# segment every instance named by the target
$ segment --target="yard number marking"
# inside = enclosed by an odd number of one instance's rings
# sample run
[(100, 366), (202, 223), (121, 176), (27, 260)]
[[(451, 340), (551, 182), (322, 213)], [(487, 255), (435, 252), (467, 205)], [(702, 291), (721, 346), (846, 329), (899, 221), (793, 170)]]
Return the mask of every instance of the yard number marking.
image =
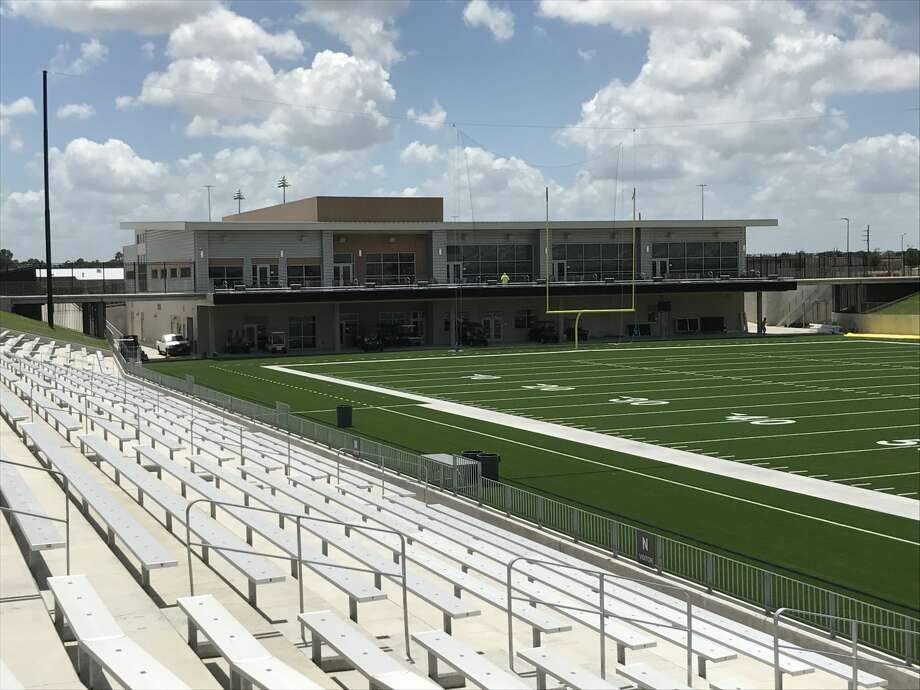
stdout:
[(920, 439), (896, 439), (898, 440), (884, 441), (886, 440), (876, 441), (877, 445), (893, 447), (911, 447), (920, 446)]
[(476, 381), (487, 380), (491, 380), (500, 379), (501, 377), (499, 376), (483, 374), (478, 374), (466, 376), (460, 378), (467, 379)]
[(522, 386), (523, 389), (527, 389), (538, 390), (546, 392), (552, 392), (574, 390), (574, 387), (566, 386), (561, 386), (554, 384), (549, 384), (541, 383), (539, 384)]
[(732, 413), (726, 417), (726, 421), (733, 422), (747, 422), (753, 425), (781, 425), (794, 424), (796, 420), (771, 418), (766, 416), (750, 415), (742, 413)]
[(652, 406), (669, 404), (669, 401), (653, 400), (641, 397), (633, 397), (625, 396), (627, 397), (609, 399), (609, 402), (621, 404), (640, 405), (648, 405)]

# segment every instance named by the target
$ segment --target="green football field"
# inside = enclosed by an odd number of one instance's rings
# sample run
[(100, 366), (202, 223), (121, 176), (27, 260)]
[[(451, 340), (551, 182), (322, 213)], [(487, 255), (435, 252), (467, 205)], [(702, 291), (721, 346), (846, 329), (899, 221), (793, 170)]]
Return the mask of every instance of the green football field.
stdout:
[[(456, 452), (473, 448), (499, 453), (503, 481), (742, 558), (914, 612), (920, 611), (920, 521), (799, 493), (782, 484), (799, 476), (896, 495), (920, 508), (920, 345), (914, 342), (821, 337), (689, 341), (662, 343), (594, 345), (588, 348), (476, 348), (457, 353), (440, 350), (255, 359), (154, 363), (150, 367), (177, 376), (193, 375), (197, 383), (263, 404), (286, 403), (301, 416), (334, 425), (336, 404), (353, 404), (355, 433), (419, 452)], [(633, 440), (714, 458), (703, 471), (646, 457), (615, 439)], [(725, 476), (717, 459), (783, 472), (779, 487)], [(537, 421), (559, 424), (541, 433), (523, 427)], [(445, 410), (442, 400), (474, 407)], [(515, 417), (489, 416), (492, 410)]]

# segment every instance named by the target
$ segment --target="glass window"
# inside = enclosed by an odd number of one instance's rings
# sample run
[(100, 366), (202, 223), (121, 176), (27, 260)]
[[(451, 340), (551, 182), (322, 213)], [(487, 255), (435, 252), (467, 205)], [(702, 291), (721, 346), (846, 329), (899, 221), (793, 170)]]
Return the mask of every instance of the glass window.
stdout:
[(415, 254), (411, 252), (391, 252), (381, 253), (373, 252), (366, 254), (366, 276), (384, 284), (398, 284), (415, 282)]
[(721, 242), (721, 255), (723, 258), (728, 257), (733, 257), (737, 258), (738, 250), (738, 242)]
[(498, 258), (497, 245), (479, 245), (479, 257), (481, 261), (497, 261)]
[(152, 268), (151, 271), (151, 279), (155, 279), (159, 277), (159, 274), (158, 269)]
[(562, 260), (566, 258), (566, 245), (558, 244), (553, 246), (552, 253), (552, 260)]
[(447, 261), (457, 261), (461, 260), (461, 256), (460, 247), (455, 245), (448, 245), (447, 248)]
[(345, 253), (334, 253), (334, 263), (344, 264), (353, 263), (353, 256), (351, 252)]
[(685, 256), (684, 251), (684, 243), (670, 243), (668, 246), (668, 252), (669, 258), (682, 258)]
[(664, 243), (653, 243), (652, 248), (652, 257), (657, 259), (664, 258), (668, 258), (668, 244)]
[(183, 278), (187, 278), (191, 277), (191, 267), (181, 267), (180, 270), (179, 277)]
[(602, 247), (602, 259), (615, 259), (619, 258), (619, 244), (603, 244)]
[(688, 243), (685, 245), (686, 249), (686, 257), (703, 257), (703, 248), (702, 243), (695, 242), (693, 243)]
[(585, 260), (594, 259), (599, 259), (601, 256), (601, 244), (583, 244), (584, 250), (583, 255)]
[(704, 245), (704, 258), (718, 258), (720, 255), (720, 244), (717, 242), (705, 242)]
[(521, 261), (532, 262), (533, 256), (533, 247), (530, 245), (516, 245), (514, 252), (516, 260)]
[(177, 278), (178, 276), (178, 268), (173, 267), (169, 269), (169, 277), (172, 278)]
[(566, 260), (578, 260), (583, 258), (584, 254), (584, 245), (578, 244), (566, 244)]
[(520, 310), (515, 313), (514, 322), (514, 328), (519, 329), (528, 329), (531, 327), (533, 320), (533, 311), (528, 309)]

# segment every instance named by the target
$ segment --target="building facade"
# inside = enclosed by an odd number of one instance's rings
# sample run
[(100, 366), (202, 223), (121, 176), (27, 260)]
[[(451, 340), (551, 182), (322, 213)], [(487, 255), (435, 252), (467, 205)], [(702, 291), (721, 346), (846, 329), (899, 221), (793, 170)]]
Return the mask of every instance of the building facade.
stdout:
[(474, 323), (489, 342), (521, 342), (531, 337), (535, 323), (549, 320), (559, 339), (571, 337), (573, 315), (546, 315), (547, 310), (636, 307), (632, 313), (585, 315), (580, 324), (589, 337), (667, 336), (705, 332), (742, 332), (746, 327), (743, 293), (795, 288), (786, 281), (764, 280), (747, 274), (744, 263), (747, 228), (777, 226), (776, 219), (692, 221), (665, 220), (444, 223), (442, 199), (315, 197), (226, 217), (216, 222), (130, 221), (121, 226), (134, 232), (135, 242), (124, 249), (126, 292), (188, 294), (188, 300), (138, 301), (127, 304), (128, 329), (148, 343), (167, 331), (188, 334), (199, 353), (223, 353), (245, 344), (259, 350), (273, 333), (283, 333), (291, 351), (333, 351), (354, 346), (358, 338), (395, 329), (416, 333), (411, 342), (448, 346), (460, 338), (464, 323)]

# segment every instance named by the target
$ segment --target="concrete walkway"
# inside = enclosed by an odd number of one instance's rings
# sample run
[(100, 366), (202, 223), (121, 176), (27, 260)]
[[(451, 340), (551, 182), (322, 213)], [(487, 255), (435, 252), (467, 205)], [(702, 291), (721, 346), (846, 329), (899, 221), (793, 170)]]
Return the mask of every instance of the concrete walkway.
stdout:
[[(592, 446), (748, 482), (913, 520), (920, 521), (920, 511), (916, 500), (746, 464), (595, 432), (437, 399), (378, 386), (298, 370), (277, 365), (264, 367), (290, 374), (415, 401), (428, 409)], [(605, 463), (585, 460), (600, 465)]]

